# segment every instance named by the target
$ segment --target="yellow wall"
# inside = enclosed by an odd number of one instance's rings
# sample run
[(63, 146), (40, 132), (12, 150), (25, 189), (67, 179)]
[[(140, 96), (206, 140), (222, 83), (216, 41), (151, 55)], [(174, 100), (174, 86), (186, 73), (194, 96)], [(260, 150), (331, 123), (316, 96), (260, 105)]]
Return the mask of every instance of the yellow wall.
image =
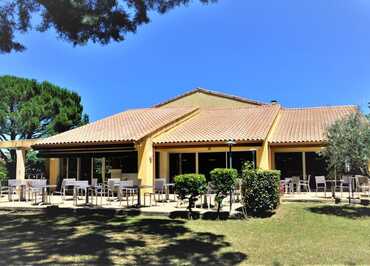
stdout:
[[(152, 139), (149, 137), (140, 142), (136, 147), (138, 152), (138, 178), (141, 185), (153, 186), (154, 184), (154, 153)], [(148, 188), (146, 189), (141, 189), (142, 195), (141, 194), (142, 198), (144, 192), (152, 191), (152, 188)]]
[(193, 93), (166, 104), (160, 107), (194, 107), (192, 106), (207, 108), (213, 108), (218, 107), (216, 108), (241, 107), (245, 107), (256, 106), (255, 104), (243, 102), (223, 97), (200, 92)]
[(49, 184), (52, 185), (57, 185), (57, 179), (59, 175), (59, 168), (60, 170), (59, 163), (59, 159), (55, 158), (50, 158), (49, 161)]

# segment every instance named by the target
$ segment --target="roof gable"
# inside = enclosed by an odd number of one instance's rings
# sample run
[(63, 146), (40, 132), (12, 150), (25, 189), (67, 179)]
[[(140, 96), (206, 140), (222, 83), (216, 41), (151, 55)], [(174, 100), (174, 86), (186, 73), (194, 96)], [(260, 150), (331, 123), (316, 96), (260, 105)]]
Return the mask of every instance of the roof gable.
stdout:
[(219, 92), (212, 91), (201, 88), (197, 88), (193, 90), (185, 93), (161, 103), (156, 105), (155, 107), (190, 107), (213, 108), (232, 108), (251, 107), (265, 105), (257, 101), (252, 100), (237, 96), (227, 94)]

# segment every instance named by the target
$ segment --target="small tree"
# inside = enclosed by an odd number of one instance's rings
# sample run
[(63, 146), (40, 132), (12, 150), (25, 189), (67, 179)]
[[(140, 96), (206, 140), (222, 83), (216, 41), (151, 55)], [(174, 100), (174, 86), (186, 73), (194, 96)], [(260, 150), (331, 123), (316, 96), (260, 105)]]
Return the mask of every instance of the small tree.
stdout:
[(332, 176), (336, 177), (336, 175), (345, 173), (345, 167), (346, 163), (350, 165), (350, 174), (368, 174), (368, 165), (370, 158), (370, 125), (368, 120), (360, 113), (356, 113), (336, 122), (330, 127), (327, 130), (327, 135), (328, 143), (325, 149), (321, 152), (327, 161), (328, 169)]
[(186, 174), (182, 175), (179, 175), (174, 178), (175, 182), (175, 191), (178, 195), (181, 200), (189, 199), (188, 200), (189, 204), (187, 208), (188, 208), (189, 212), (189, 217), (193, 217), (192, 209), (195, 205), (195, 203), (198, 197), (206, 191), (206, 186), (207, 184), (205, 176), (200, 174)]
[(234, 187), (237, 176), (238, 178), (238, 173), (236, 169), (224, 168), (216, 168), (210, 172), (210, 184), (211, 188), (216, 192), (215, 200), (217, 203), (217, 215), (219, 219), (220, 214), (220, 210), (222, 205), (222, 201), (226, 198), (229, 193), (231, 193)]

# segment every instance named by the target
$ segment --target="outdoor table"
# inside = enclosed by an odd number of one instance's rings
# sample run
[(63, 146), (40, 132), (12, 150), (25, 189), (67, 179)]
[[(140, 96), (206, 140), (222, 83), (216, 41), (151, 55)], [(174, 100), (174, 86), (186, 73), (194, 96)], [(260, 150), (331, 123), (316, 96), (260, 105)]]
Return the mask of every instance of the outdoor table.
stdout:
[(170, 187), (174, 187), (175, 185), (175, 183), (166, 183), (165, 185), (164, 183), (166, 197), (166, 201), (169, 202), (170, 198), (169, 200), (169, 196), (170, 192), (169, 194)]
[(78, 189), (83, 188), (81, 189), (86, 189), (85, 194), (86, 194), (85, 199), (85, 205), (88, 205), (89, 203), (89, 192), (88, 194), (90, 186), (91, 185), (85, 185), (87, 186), (79, 184), (78, 185), (78, 181), (76, 181), (76, 184), (74, 186), (74, 198), (75, 206), (77, 206), (78, 200)]

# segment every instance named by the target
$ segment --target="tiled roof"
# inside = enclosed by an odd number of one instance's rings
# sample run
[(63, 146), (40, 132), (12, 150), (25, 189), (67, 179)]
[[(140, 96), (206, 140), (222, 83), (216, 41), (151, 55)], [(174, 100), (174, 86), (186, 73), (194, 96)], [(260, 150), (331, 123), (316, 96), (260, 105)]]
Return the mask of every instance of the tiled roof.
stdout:
[(335, 106), (331, 107), (304, 108), (290, 109), (282, 109), (275, 128), (273, 131), (269, 141), (274, 144), (289, 143), (317, 143), (324, 142), (326, 129), (337, 120), (357, 111), (358, 110), (356, 106)]
[(157, 144), (176, 143), (219, 142), (224, 142), (228, 140), (233, 140), (243, 142), (248, 142), (261, 141), (265, 139), (280, 108), (279, 104), (278, 105), (265, 106), (244, 108), (228, 109), (201, 109), (199, 113), (190, 119), (184, 122), (175, 128), (162, 134), (153, 140)]
[(223, 93), (205, 89), (199, 87), (184, 93), (175, 97), (158, 104), (153, 107), (160, 107), (169, 103), (177, 100), (181, 98), (185, 97), (194, 93), (200, 92), (202, 93), (211, 95), (225, 98), (247, 103), (258, 105), (265, 105), (265, 103), (260, 102), (242, 97)]
[(147, 109), (139, 109), (129, 110), (92, 123), (42, 140), (36, 143), (34, 146), (46, 145), (63, 144), (102, 143), (134, 142), (148, 135), (178, 119), (196, 110), (195, 108), (149, 108)]

